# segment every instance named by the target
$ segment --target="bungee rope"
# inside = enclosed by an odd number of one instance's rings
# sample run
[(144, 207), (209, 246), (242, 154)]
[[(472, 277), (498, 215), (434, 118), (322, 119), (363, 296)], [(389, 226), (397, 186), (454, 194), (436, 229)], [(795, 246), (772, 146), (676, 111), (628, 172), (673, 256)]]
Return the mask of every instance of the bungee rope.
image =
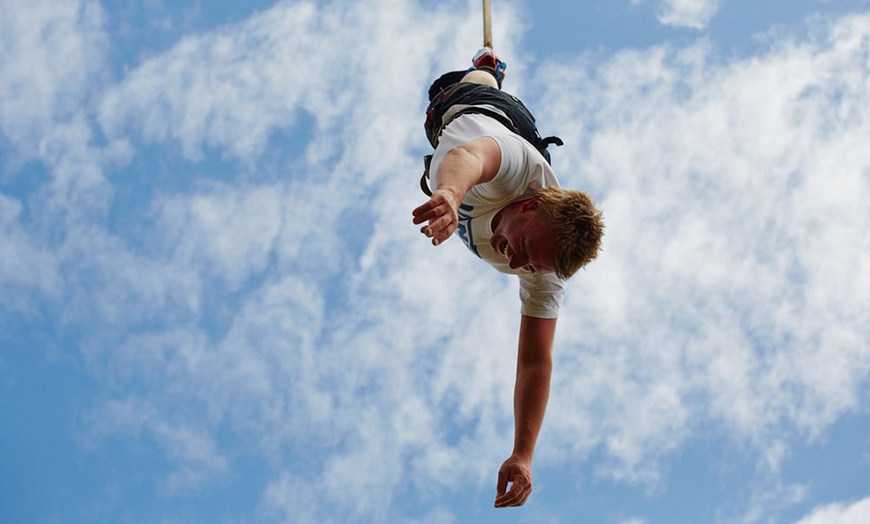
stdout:
[(483, 46), (493, 49), (491, 15), (491, 0), (483, 0)]

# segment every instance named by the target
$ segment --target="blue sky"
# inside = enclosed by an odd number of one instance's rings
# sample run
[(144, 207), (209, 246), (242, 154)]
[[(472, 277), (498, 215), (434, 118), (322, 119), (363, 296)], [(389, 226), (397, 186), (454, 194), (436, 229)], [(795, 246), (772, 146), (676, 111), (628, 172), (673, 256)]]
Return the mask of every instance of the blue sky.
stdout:
[(870, 520), (870, 147), (870, 2), (863, 0), (645, 0), (493, 2), (494, 46), (509, 66), (505, 89), (519, 95), (535, 113), (542, 133), (560, 135), (567, 145), (551, 152), (562, 185), (587, 190), (604, 209), (607, 226), (603, 255), (571, 280), (559, 323), (551, 400), (534, 462), (535, 492), (524, 509), (492, 510), (497, 468), (511, 451), (511, 399), (519, 305), (515, 280), (491, 271), (454, 240), (434, 249), (411, 223), (411, 210), (424, 200), (416, 184), (428, 146), (421, 127), (426, 90), (433, 76), (465, 66), (482, 41), (479, 1), (202, 2), (50, 0), (0, 0), (0, 349), (0, 522), (124, 522), (683, 523), (862, 523)]

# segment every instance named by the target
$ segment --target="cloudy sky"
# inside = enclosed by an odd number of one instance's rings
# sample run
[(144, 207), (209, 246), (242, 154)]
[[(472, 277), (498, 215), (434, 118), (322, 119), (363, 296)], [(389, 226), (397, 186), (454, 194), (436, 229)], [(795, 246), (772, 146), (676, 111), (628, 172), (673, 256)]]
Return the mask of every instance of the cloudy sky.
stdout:
[(870, 517), (870, 0), (493, 0), (495, 49), (509, 65), (505, 89), (519, 95), (535, 113), (542, 133), (560, 135), (567, 145), (551, 152), (562, 185), (588, 190), (606, 212), (604, 254), (571, 280), (559, 323), (551, 401), (534, 461), (535, 493), (523, 509), (495, 510), (496, 472), (512, 446), (512, 393), (519, 311), (516, 281), (490, 270), (455, 239), (434, 249), (411, 222), (411, 210), (424, 201), (417, 184), (427, 144), (422, 128), (426, 88), (439, 73), (465, 67), (482, 41), (480, 1), (363, 0), (214, 2), (151, 0), (0, 0), (0, 494), (0, 521), (12, 523), (388, 522), (393, 523), (864, 523)]

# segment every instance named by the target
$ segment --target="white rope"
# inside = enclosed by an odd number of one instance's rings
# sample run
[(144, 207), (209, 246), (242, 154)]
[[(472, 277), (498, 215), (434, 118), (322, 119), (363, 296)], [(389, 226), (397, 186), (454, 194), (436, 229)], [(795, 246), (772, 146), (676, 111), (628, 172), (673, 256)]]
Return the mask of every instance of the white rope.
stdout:
[(484, 31), (483, 46), (486, 47), (493, 48), (492, 36), (491, 13), (491, 0), (483, 0), (483, 33)]

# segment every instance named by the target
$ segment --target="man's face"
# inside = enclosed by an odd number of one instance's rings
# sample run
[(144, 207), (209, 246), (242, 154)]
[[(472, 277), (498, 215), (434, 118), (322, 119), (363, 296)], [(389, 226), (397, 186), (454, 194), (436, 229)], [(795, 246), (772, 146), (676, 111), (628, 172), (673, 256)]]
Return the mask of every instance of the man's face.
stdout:
[(530, 200), (520, 203), (515, 209), (510, 209), (508, 213), (504, 213), (493, 231), (493, 236), (490, 242), (492, 248), (507, 259), (510, 268), (514, 269), (521, 268), (530, 272), (543, 274), (555, 272), (555, 259), (557, 243), (552, 225), (547, 221), (539, 210), (540, 202), (536, 200)]

